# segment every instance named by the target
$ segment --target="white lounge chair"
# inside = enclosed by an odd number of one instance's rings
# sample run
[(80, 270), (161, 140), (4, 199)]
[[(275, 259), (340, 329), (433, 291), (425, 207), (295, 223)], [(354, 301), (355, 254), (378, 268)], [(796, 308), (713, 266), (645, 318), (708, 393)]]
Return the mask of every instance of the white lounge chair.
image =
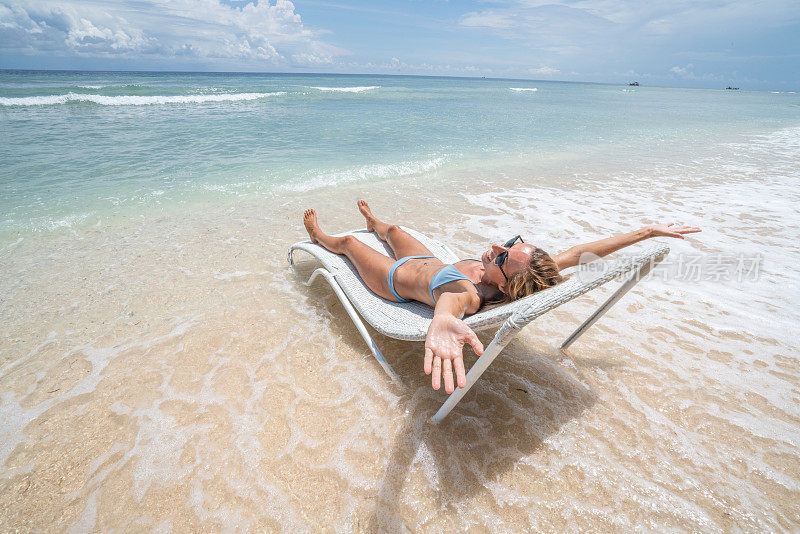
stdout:
[[(433, 417), (434, 421), (440, 421), (450, 412), (504, 348), (520, 330), (541, 315), (615, 278), (624, 278), (622, 285), (579, 327), (559, 347), (563, 349), (570, 345), (592, 325), (634, 285), (668, 254), (669, 246), (659, 244), (650, 246), (635, 256), (626, 256), (609, 261), (595, 262), (583, 266), (580, 271), (559, 285), (511, 303), (488, 308), (465, 318), (465, 322), (476, 332), (499, 327), (492, 341), (467, 373), (465, 388), (456, 388)], [(319, 276), (324, 277), (329, 283), (377, 360), (394, 381), (398, 378), (361, 321), (361, 317), (381, 334), (397, 339), (413, 341), (424, 341), (434, 308), (418, 302), (396, 303), (377, 296), (362, 281), (355, 268), (344, 256), (335, 254), (309, 241), (293, 244), (288, 251), (288, 261), (294, 266), (293, 252), (300, 250), (309, 253), (323, 266), (314, 270), (306, 284), (310, 285)], [(446, 263), (460, 261), (454, 252), (442, 243), (408, 228), (403, 228), (427, 247), (433, 255)], [(373, 248), (392, 257), (391, 249), (374, 234), (364, 229), (340, 234), (351, 234)]]

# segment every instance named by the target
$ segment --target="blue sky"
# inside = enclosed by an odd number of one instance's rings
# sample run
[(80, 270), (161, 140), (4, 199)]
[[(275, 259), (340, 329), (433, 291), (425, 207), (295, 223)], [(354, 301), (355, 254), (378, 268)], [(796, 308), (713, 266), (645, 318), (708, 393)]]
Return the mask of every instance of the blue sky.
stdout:
[(0, 0), (0, 68), (329, 72), (476, 76), (607, 82), (638, 81), (643, 84), (708, 87), (732, 85), (757, 89), (795, 89), (800, 87), (800, 0), (619, 1), (603, 0), (558, 1), (512, 0), (460, 1), (420, 0), (371, 1), (317, 0), (275, 1), (223, 0)]

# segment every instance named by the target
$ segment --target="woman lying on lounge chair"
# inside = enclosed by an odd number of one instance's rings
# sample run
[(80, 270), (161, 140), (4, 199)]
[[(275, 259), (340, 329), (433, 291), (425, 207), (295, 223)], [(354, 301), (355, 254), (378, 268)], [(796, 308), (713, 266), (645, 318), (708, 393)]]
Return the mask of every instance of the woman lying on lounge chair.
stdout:
[(483, 345), (472, 330), (461, 320), (463, 316), (475, 313), (487, 302), (516, 300), (562, 282), (561, 270), (578, 265), (583, 253), (601, 257), (645, 239), (660, 236), (683, 238), (683, 234), (702, 231), (698, 227), (656, 224), (628, 233), (573, 247), (553, 257), (541, 249), (525, 243), (518, 235), (502, 245), (494, 244), (479, 259), (465, 260), (448, 266), (436, 258), (423, 244), (396, 225), (390, 225), (375, 218), (366, 202), (360, 199), (357, 206), (366, 219), (367, 229), (391, 246), (395, 259), (380, 253), (351, 235), (337, 237), (324, 234), (318, 224), (315, 209), (305, 210), (304, 224), (312, 241), (337, 254), (343, 254), (350, 260), (367, 286), (380, 297), (397, 302), (418, 301), (436, 308), (426, 336), (424, 364), (425, 374), (432, 374), (432, 387), (439, 390), (442, 378), (448, 394), (454, 390), (453, 369), (458, 387), (465, 388), (466, 382), (462, 351), (463, 344), (468, 342), (479, 356), (483, 353)]

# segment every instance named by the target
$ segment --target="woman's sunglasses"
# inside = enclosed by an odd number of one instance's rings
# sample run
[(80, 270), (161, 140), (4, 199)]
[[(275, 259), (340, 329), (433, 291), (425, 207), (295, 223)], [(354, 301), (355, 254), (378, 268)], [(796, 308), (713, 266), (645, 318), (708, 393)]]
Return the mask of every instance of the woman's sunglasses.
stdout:
[[(499, 267), (507, 283), (510, 280), (504, 271), (502, 266), (507, 259), (508, 255), (508, 250), (506, 250), (500, 254), (494, 259), (494, 263)], [(518, 235), (508, 241), (502, 246), (507, 249), (511, 248), (516, 242), (518, 240), (523, 243), (524, 243), (520, 235)]]

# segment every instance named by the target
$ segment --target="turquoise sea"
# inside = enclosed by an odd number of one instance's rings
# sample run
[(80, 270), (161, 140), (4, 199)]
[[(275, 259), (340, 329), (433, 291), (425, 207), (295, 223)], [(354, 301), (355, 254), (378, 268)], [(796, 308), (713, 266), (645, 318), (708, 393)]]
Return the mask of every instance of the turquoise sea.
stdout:
[[(341, 75), (56, 72), (1, 72), (0, 77), (0, 531), (495, 532), (768, 532), (800, 530), (800, 265), (800, 94), (490, 79)], [(304, 286), (316, 264), (298, 257), (297, 272), (286, 264), (287, 247), (307, 237), (300, 220), (304, 209), (316, 207), (323, 230), (333, 233), (365, 227), (355, 201), (366, 198), (377, 216), (446, 242), (461, 258), (474, 257), (517, 234), (552, 253), (654, 223), (676, 222), (703, 228), (685, 240), (658, 238), (672, 249), (666, 260), (565, 351), (555, 348), (615, 289), (612, 282), (537, 319), (516, 337), (441, 425), (429, 421), (446, 397), (422, 371), (423, 345), (373, 335), (402, 383), (391, 384), (324, 280)], [(467, 368), (477, 358), (465, 350)]]
[(566, 155), (596, 157), (608, 165), (683, 151), (692, 156), (698, 147), (780, 129), (800, 122), (800, 94), (788, 93), (663, 88), (534, 81), (397, 76), (192, 73), (35, 72), (4, 71), (0, 73), (0, 127), (5, 141), (0, 146), (0, 215), (4, 232), (48, 228), (66, 221), (93, 223), (108, 212), (189, 201), (193, 198), (309, 190), (356, 182), (395, 181), (443, 168), (459, 168), (480, 161), (522, 159), (533, 165)]

